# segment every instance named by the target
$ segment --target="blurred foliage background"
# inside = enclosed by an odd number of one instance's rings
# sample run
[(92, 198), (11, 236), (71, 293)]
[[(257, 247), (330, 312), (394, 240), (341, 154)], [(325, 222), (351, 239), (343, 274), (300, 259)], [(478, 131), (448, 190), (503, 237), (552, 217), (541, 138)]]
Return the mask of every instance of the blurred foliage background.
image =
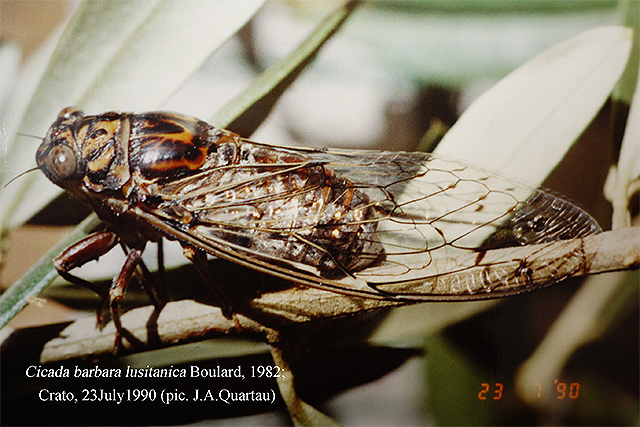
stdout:
[[(639, 280), (636, 272), (603, 275), (592, 279), (615, 284), (603, 310), (599, 295), (581, 295), (583, 279), (572, 279), (544, 290), (495, 302), (427, 304), (399, 309), (384, 319), (363, 319), (358, 338), (336, 345), (322, 341), (302, 364), (299, 394), (344, 425), (637, 425), (639, 413)], [(411, 150), (434, 145), (478, 95), (518, 66), (550, 46), (593, 27), (631, 21), (637, 30), (638, 3), (600, 0), (554, 1), (505, 1), (492, 0), (406, 1), (364, 3), (323, 49), (317, 61), (285, 93), (270, 116), (252, 136), (254, 140), (301, 146)], [(295, 48), (317, 22), (336, 6), (332, 1), (268, 1), (242, 30), (211, 57), (185, 84), (163, 102), (162, 109), (184, 112), (206, 119), (236, 96), (260, 72)], [(601, 193), (609, 166), (617, 157), (609, 102), (543, 185), (584, 206), (607, 230), (611, 216), (610, 206)], [(77, 2), (1, 0), (0, 9), (2, 43), (0, 100), (3, 109), (17, 97), (4, 78), (29, 62), (74, 12)], [(4, 289), (12, 283), (83, 216), (55, 216), (55, 211), (80, 209), (64, 197), (9, 235), (0, 277)], [(3, 345), (2, 371), (4, 384), (21, 384), (22, 371), (6, 377), (12, 358), (28, 350), (6, 350), (9, 333), (74, 319), (95, 308), (96, 297), (62, 285), (49, 288), (38, 304), (31, 304), (2, 331)], [(214, 360), (258, 360), (268, 364), (266, 349), (259, 344), (217, 340), (183, 349), (117, 362), (124, 364), (171, 363), (209, 356)], [(183, 423), (210, 418), (206, 424), (289, 424), (284, 411), (261, 407), (240, 412), (174, 414), (164, 422)], [(3, 384), (3, 411), (33, 390), (8, 392)], [(113, 413), (99, 421), (90, 417), (77, 419), (93, 424), (119, 422)], [(583, 326), (595, 330), (587, 339), (573, 340)], [(579, 392), (563, 394), (561, 384), (579, 384)], [(580, 298), (580, 311), (572, 316), (567, 309)], [(563, 337), (559, 347), (548, 344), (553, 337)], [(46, 129), (33, 129), (34, 135), (41, 137)], [(134, 422), (160, 422), (142, 417)], [(322, 338), (330, 342), (333, 331)], [(250, 418), (234, 418), (256, 412)]]

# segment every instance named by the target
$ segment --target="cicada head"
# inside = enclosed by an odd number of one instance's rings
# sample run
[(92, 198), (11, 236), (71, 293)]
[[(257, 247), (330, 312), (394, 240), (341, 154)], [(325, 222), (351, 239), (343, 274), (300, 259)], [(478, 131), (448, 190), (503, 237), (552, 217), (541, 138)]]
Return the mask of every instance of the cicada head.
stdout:
[(36, 154), (36, 161), (40, 170), (55, 184), (70, 191), (77, 187), (83, 175), (82, 164), (77, 142), (75, 128), (77, 123), (84, 116), (83, 111), (69, 107), (61, 111), (57, 119), (48, 131)]
[(122, 186), (130, 179), (128, 160), (129, 115), (111, 112), (97, 116), (85, 116), (83, 112), (73, 107), (69, 107), (62, 110), (46, 135), (36, 154), (37, 167), (55, 184), (77, 195), (89, 192), (99, 193), (105, 190), (121, 190)]

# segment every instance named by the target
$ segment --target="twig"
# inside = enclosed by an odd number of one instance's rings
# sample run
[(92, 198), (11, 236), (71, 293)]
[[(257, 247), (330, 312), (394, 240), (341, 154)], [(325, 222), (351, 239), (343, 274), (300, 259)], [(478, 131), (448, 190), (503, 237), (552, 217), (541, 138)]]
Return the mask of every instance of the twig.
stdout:
[[(284, 328), (291, 325), (344, 316), (395, 306), (411, 304), (413, 302), (370, 299), (344, 295), (301, 286), (293, 286), (287, 289), (264, 294), (235, 306), (236, 313), (231, 320), (224, 317), (219, 308), (185, 300), (168, 303), (157, 318), (157, 329), (148, 327), (155, 308), (151, 306), (131, 310), (122, 316), (123, 325), (147, 350), (149, 345), (167, 346), (185, 342), (200, 340), (207, 337), (235, 334), (263, 336), (270, 331)], [(571, 276), (577, 276), (624, 270), (637, 269), (640, 262), (640, 227), (627, 227), (579, 239), (560, 241), (550, 245), (544, 245), (544, 256), (534, 262), (542, 266), (568, 251), (575, 251), (575, 247), (581, 247), (584, 252), (585, 264)], [(46, 345), (41, 356), (41, 362), (48, 362), (108, 353), (112, 353), (116, 330), (110, 322), (102, 331), (95, 329), (95, 318), (79, 319), (65, 329), (60, 336)], [(515, 259), (540, 250), (541, 244), (514, 248), (507, 248), (488, 251), (484, 259)]]

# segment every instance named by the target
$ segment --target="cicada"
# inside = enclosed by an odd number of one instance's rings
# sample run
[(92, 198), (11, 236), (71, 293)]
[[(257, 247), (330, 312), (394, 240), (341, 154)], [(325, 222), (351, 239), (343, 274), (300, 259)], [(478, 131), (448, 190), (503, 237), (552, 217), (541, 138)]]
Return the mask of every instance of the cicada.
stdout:
[[(293, 148), (254, 142), (186, 115), (164, 112), (135, 114), (111, 112), (86, 116), (79, 109), (65, 108), (50, 128), (36, 154), (37, 166), (53, 182), (91, 206), (108, 228), (76, 243), (55, 259), (54, 265), (64, 278), (91, 287), (91, 283), (71, 275), (69, 271), (101, 256), (119, 243), (127, 250), (126, 262), (107, 293), (98, 289), (109, 303), (115, 324), (120, 329), (118, 305), (148, 243), (167, 239), (179, 242), (206, 281), (210, 281), (205, 262), (208, 254), (300, 284), (360, 297), (423, 301), (480, 299), (518, 293), (554, 283), (574, 274), (585, 262), (579, 246), (541, 268), (532, 266), (534, 258), (552, 242), (586, 236), (601, 231), (597, 223), (587, 213), (565, 200), (482, 169), (425, 153)], [(535, 250), (525, 257), (509, 257), (499, 260), (485, 256), (489, 249), (535, 244)], [(219, 296), (227, 316), (231, 310)]]

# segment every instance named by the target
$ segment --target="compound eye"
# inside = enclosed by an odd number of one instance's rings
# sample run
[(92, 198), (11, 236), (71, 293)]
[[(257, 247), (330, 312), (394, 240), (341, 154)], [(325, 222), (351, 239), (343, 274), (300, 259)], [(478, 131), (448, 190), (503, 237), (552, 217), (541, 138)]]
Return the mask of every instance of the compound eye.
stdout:
[(76, 119), (81, 117), (84, 115), (83, 111), (75, 107), (66, 107), (68, 108), (64, 108), (59, 114), (57, 118), (65, 120), (72, 119)]
[(60, 179), (66, 179), (72, 176), (76, 170), (76, 160), (75, 155), (72, 149), (65, 145), (58, 145), (51, 150), (48, 159), (49, 169)]

